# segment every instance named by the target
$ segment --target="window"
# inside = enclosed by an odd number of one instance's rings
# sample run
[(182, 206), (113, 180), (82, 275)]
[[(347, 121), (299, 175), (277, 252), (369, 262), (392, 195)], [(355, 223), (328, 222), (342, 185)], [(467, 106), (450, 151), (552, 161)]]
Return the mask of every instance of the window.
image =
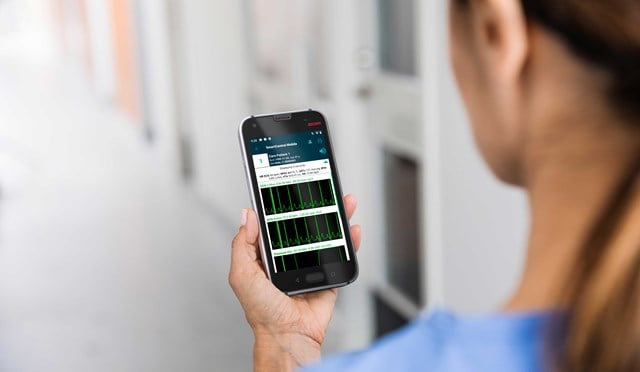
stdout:
[(380, 67), (383, 71), (393, 73), (412, 76), (416, 76), (416, 45), (415, 12), (416, 11), (415, 0), (378, 0), (379, 35), (378, 39), (379, 59)]
[(385, 197), (386, 237), (386, 260), (388, 281), (390, 285), (406, 296), (412, 302), (418, 306), (422, 303), (420, 282), (419, 257), (419, 246), (418, 225), (419, 221), (418, 192), (418, 166), (413, 160), (385, 151)]

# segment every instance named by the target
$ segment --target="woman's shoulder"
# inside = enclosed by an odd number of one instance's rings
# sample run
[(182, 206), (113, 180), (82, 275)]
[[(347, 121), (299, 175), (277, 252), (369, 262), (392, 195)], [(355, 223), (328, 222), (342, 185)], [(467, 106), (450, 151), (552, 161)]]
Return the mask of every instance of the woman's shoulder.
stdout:
[(353, 371), (421, 370), (432, 371), (502, 371), (525, 372), (539, 371), (543, 337), (545, 333), (544, 326), (551, 315), (547, 313), (513, 314), (501, 314), (477, 316), (459, 316), (449, 311), (438, 309), (418, 318), (403, 328), (381, 339), (365, 350), (327, 358), (315, 365), (309, 367), (304, 371)]

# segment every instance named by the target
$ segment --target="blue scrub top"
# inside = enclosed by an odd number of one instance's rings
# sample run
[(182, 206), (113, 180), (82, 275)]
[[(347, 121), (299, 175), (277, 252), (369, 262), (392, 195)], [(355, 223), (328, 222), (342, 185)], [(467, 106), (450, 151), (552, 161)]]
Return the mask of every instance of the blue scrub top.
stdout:
[(378, 341), (366, 350), (327, 358), (316, 364), (303, 368), (304, 372), (342, 371), (346, 372), (409, 371), (466, 372), (481, 371), (535, 372), (543, 370), (542, 355), (547, 322), (551, 317), (551, 313), (509, 314), (499, 314), (480, 316), (460, 316), (445, 310), (436, 310), (419, 318), (400, 330)]

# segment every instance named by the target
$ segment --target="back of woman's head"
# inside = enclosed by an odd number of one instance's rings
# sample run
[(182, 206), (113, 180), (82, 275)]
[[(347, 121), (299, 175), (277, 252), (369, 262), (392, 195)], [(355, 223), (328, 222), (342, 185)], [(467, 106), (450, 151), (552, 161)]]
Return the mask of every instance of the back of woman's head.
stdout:
[[(559, 332), (554, 334), (555, 340), (549, 344), (557, 346), (551, 351), (556, 369), (564, 371), (579, 372), (598, 371), (640, 371), (640, 236), (636, 234), (630, 239), (620, 240), (620, 231), (633, 229), (634, 219), (630, 205), (637, 196), (638, 161), (633, 166), (615, 191), (584, 242), (570, 280), (566, 286), (562, 301), (568, 311)], [(598, 68), (608, 73), (610, 83), (605, 96), (630, 125), (640, 125), (640, 0), (522, 0), (524, 14), (529, 21), (537, 23), (556, 35), (578, 56)]]
[[(640, 197), (640, 148), (636, 160), (619, 183), (581, 244), (577, 260), (570, 270), (569, 280), (561, 294), (560, 302), (565, 315), (559, 325), (551, 332), (547, 356), (553, 369), (570, 372), (604, 371), (609, 372), (640, 371), (640, 224), (640, 212), (631, 207)], [(519, 178), (509, 176), (509, 167), (499, 166), (507, 150), (495, 155), (496, 147), (506, 141), (497, 138), (501, 133), (497, 125), (484, 137), (482, 131), (486, 125), (477, 124), (490, 115), (488, 122), (498, 122), (496, 115), (484, 113), (486, 104), (474, 104), (479, 97), (491, 95), (490, 89), (501, 90), (502, 98), (505, 85), (483, 84), (489, 78), (469, 84), (466, 80), (493, 67), (488, 63), (480, 67), (472, 66), (487, 60), (494, 62), (508, 53), (497, 54), (497, 58), (478, 58), (468, 62), (457, 54), (467, 57), (481, 49), (468, 40), (484, 40), (472, 32), (470, 9), (481, 10), (475, 13), (477, 25), (490, 18), (489, 6), (502, 7), (504, 11), (493, 18), (514, 18), (504, 24), (519, 24), (523, 14), (527, 26), (513, 27), (516, 33), (531, 33), (531, 26), (544, 30), (562, 43), (573, 57), (592, 70), (607, 77), (605, 85), (593, 85), (605, 107), (622, 120), (612, 120), (611, 125), (628, 125), (640, 128), (640, 0), (529, 0), (497, 1), (493, 5), (481, 0), (454, 0), (454, 37), (464, 34), (467, 40), (454, 45), (454, 64), (458, 62), (456, 72), (462, 87), (472, 92), (464, 97), (475, 127), (480, 127), (479, 146), (495, 172), (506, 181)], [(510, 37), (506, 31), (499, 35), (492, 27), (485, 27), (488, 41), (506, 40)], [(537, 73), (556, 68), (547, 59), (537, 65)], [(496, 110), (502, 110), (511, 105), (504, 100), (492, 106)], [(562, 82), (583, 89), (586, 85), (575, 82), (569, 77)], [(514, 47), (516, 58), (525, 59), (518, 47)], [(507, 169), (504, 176), (499, 175), (502, 169)], [(547, 85), (545, 94), (552, 93)], [(511, 129), (517, 125), (502, 125)], [(522, 43), (528, 42), (523, 35)], [(579, 125), (571, 128), (581, 130)], [(571, 109), (581, 110), (584, 106)]]

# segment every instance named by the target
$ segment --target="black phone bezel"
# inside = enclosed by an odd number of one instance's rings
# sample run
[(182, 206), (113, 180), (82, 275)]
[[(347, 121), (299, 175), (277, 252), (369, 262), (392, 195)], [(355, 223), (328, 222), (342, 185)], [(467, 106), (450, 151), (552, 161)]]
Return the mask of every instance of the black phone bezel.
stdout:
[[(357, 260), (349, 229), (349, 225), (344, 206), (342, 190), (332, 145), (330, 133), (326, 120), (320, 112), (312, 110), (287, 112), (249, 117), (242, 122), (240, 130), (246, 170), (250, 181), (254, 206), (259, 219), (260, 231), (260, 238), (264, 247), (263, 253), (267, 256), (263, 258), (264, 267), (269, 271), (269, 276), (276, 287), (290, 295), (344, 286), (355, 281), (358, 275), (358, 267)], [(277, 273), (273, 265), (270, 243), (267, 238), (266, 228), (267, 224), (263, 214), (263, 207), (259, 197), (260, 193), (254, 167), (250, 140), (253, 138), (268, 137), (295, 133), (312, 130), (322, 130), (325, 136), (328, 159), (330, 163), (337, 199), (337, 204), (341, 219), (348, 252), (351, 260), (346, 262), (327, 264), (321, 266)], [(306, 281), (307, 275), (321, 273), (322, 280)]]

